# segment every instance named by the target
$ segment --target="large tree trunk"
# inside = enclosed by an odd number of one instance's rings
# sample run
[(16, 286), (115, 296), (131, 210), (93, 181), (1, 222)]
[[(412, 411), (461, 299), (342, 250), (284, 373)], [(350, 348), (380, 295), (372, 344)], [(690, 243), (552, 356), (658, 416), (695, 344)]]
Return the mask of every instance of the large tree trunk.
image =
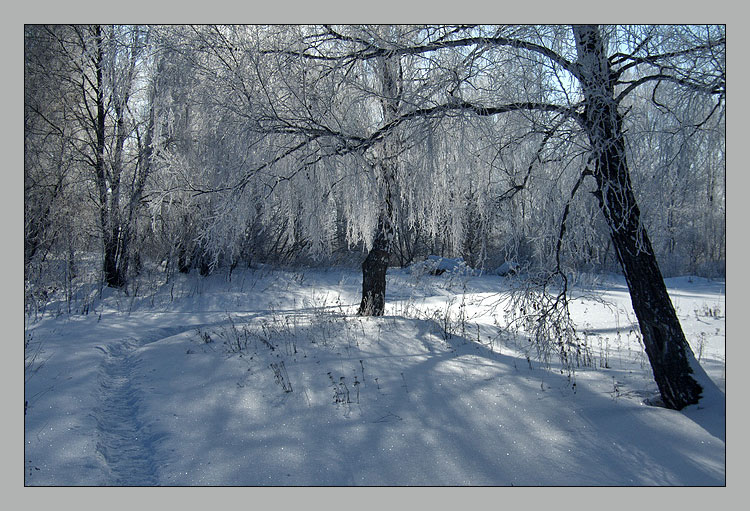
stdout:
[(118, 246), (117, 239), (111, 235), (105, 240), (104, 247), (104, 266), (103, 268), (105, 281), (109, 287), (120, 288), (125, 285), (125, 279), (118, 264)]
[[(369, 316), (382, 316), (385, 308), (386, 274), (393, 246), (395, 224), (393, 203), (398, 165), (399, 142), (396, 134), (390, 134), (383, 144), (379, 163), (375, 167), (384, 195), (380, 210), (377, 229), (372, 247), (362, 265), (363, 277), (362, 298), (358, 314)], [(381, 105), (384, 121), (388, 123), (398, 116), (401, 100), (402, 69), (398, 57), (389, 57), (381, 61), (382, 94)]]
[(384, 315), (386, 286), (386, 274), (392, 247), (393, 231), (387, 211), (380, 215), (378, 231), (372, 247), (362, 265), (363, 278), (362, 285), (362, 298), (358, 314), (366, 316), (380, 316)]
[(575, 26), (574, 31), (578, 52), (582, 86), (585, 99), (585, 115), (589, 139), (594, 152), (594, 170), (601, 209), (609, 226), (611, 237), (628, 284), (634, 310), (638, 320), (644, 344), (664, 405), (669, 408), (678, 409), (697, 403), (703, 390), (694, 376), (693, 368), (699, 369), (685, 337), (668, 293), (648, 236), (640, 220), (640, 213), (633, 191), (626, 159), (621, 117), (618, 112), (610, 77), (610, 70), (598, 28), (594, 26)]
[(94, 29), (94, 34), (96, 49), (95, 59), (96, 63), (96, 107), (95, 134), (96, 138), (95, 155), (95, 174), (97, 187), (99, 195), (99, 210), (102, 233), (104, 258), (103, 267), (104, 281), (111, 287), (120, 287), (124, 286), (124, 280), (118, 269), (117, 261), (119, 228), (112, 212), (110, 197), (117, 191), (106, 169), (105, 154), (105, 123), (106, 111), (104, 93), (104, 78), (103, 74), (104, 62), (103, 36), (101, 28), (98, 24)]

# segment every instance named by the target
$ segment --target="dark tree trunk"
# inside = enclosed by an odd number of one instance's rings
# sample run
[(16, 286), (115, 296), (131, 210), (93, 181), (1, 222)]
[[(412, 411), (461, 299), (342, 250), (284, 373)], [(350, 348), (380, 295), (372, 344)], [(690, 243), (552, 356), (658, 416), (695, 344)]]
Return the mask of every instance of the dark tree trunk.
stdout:
[(386, 286), (386, 276), (392, 245), (392, 229), (388, 220), (381, 215), (379, 223), (378, 233), (371, 249), (362, 265), (363, 278), (362, 289), (362, 298), (358, 314), (366, 316), (380, 316), (384, 315)]
[(201, 255), (199, 259), (199, 272), (201, 276), (207, 276), (211, 274), (211, 267), (209, 264), (205, 255)]
[(104, 61), (103, 36), (101, 27), (97, 25), (93, 28), (96, 47), (95, 63), (96, 67), (96, 92), (95, 147), (95, 174), (99, 197), (99, 209), (103, 241), (103, 248), (104, 256), (103, 269), (104, 279), (109, 287), (121, 287), (125, 284), (123, 277), (118, 270), (117, 258), (118, 250), (118, 231), (111, 207), (110, 195), (115, 193), (115, 185), (107, 172), (105, 160), (105, 123), (106, 111), (104, 93), (104, 78), (103, 73)]
[(644, 344), (664, 405), (669, 408), (679, 409), (698, 402), (703, 389), (693, 376), (693, 367), (698, 367), (685, 337), (668, 293), (648, 236), (641, 222), (639, 209), (634, 195), (628, 169), (621, 123), (610, 78), (611, 74), (598, 28), (594, 26), (575, 26), (574, 31), (578, 52), (585, 106), (586, 127), (593, 152), (594, 172), (601, 209), (609, 226), (611, 238), (628, 284), (633, 307), (639, 323)]
[(109, 287), (120, 288), (125, 285), (125, 279), (121, 268), (118, 264), (118, 260), (117, 239), (111, 235), (105, 240), (104, 253), (104, 266), (103, 268), (105, 281)]
[[(384, 195), (380, 210), (375, 238), (371, 249), (362, 265), (363, 277), (362, 298), (358, 314), (368, 316), (383, 316), (385, 307), (386, 275), (392, 250), (394, 237), (394, 222), (392, 198), (397, 169), (397, 141), (392, 134), (390, 139), (384, 142), (382, 159), (375, 169), (378, 173)], [(382, 63), (383, 95), (381, 102), (384, 118), (389, 121), (397, 116), (400, 102), (399, 78), (401, 74), (401, 66), (397, 59), (385, 59)]]
[[(384, 141), (381, 159), (375, 169), (378, 175), (384, 195), (380, 210), (376, 235), (371, 249), (362, 265), (363, 277), (362, 298), (358, 314), (368, 316), (383, 316), (385, 307), (386, 275), (393, 246), (395, 225), (393, 201), (398, 165), (399, 141), (397, 135), (392, 134)], [(389, 122), (397, 118), (401, 102), (403, 71), (398, 57), (388, 57), (381, 61), (382, 94), (381, 104), (384, 120)]]

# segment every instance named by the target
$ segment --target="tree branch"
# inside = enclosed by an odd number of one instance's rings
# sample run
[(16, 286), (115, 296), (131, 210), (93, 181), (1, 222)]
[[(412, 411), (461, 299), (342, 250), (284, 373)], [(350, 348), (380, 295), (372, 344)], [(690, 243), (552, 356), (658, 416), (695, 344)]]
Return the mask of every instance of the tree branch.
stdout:
[[(422, 45), (391, 48), (374, 47), (370, 46), (362, 50), (334, 55), (311, 54), (305, 51), (281, 50), (262, 50), (261, 54), (282, 54), (304, 58), (312, 60), (329, 61), (369, 60), (380, 57), (393, 56), (415, 55), (437, 51), (442, 49), (472, 46), (505, 46), (526, 50), (543, 55), (559, 65), (577, 78), (581, 78), (580, 71), (577, 64), (569, 61), (556, 52), (544, 46), (523, 40), (497, 36), (493, 37), (472, 37), (450, 40), (443, 40), (439, 39), (433, 42)], [(363, 42), (363, 41), (341, 36), (341, 40)]]
[(569, 200), (566, 203), (563, 213), (558, 237), (556, 245), (556, 272), (562, 275), (560, 257), (563, 239), (566, 232), (566, 223), (570, 208), (570, 205), (583, 181), (586, 176), (593, 175), (592, 171), (587, 168), (580, 175), (571, 192)]
[(703, 50), (711, 49), (715, 47), (725, 45), (726, 41), (725, 36), (715, 41), (711, 41), (705, 44), (678, 51), (670, 52), (654, 55), (650, 55), (643, 57), (637, 57), (633, 55), (622, 53), (616, 53), (610, 56), (609, 59), (611, 65), (618, 65), (629, 60), (630, 62), (613, 72), (615, 79), (619, 78), (626, 70), (631, 68), (640, 64), (647, 64), (656, 65), (659, 61), (680, 56), (688, 55)]
[(656, 81), (660, 82), (664, 81), (678, 84), (696, 91), (712, 95), (719, 94), (723, 95), (725, 92), (724, 84), (711, 87), (703, 85), (670, 75), (666, 74), (658, 74), (654, 75), (646, 76), (631, 82), (620, 82), (620, 84), (630, 84), (615, 98), (615, 102), (619, 104), (624, 98), (639, 86), (652, 81)]
[[(553, 104), (526, 102), (514, 103), (492, 107), (487, 107), (476, 105), (463, 101), (455, 101), (450, 103), (427, 108), (419, 109), (401, 115), (366, 137), (351, 135), (335, 131), (327, 127), (294, 126), (288, 123), (282, 127), (269, 129), (270, 133), (303, 135), (305, 139), (270, 160), (265, 162), (247, 173), (234, 185), (217, 189), (202, 189), (193, 187), (192, 191), (197, 195), (234, 189), (241, 190), (247, 185), (252, 175), (284, 159), (314, 141), (323, 138), (331, 138), (339, 141), (340, 145), (331, 152), (317, 157), (314, 161), (319, 161), (325, 157), (346, 155), (358, 151), (364, 151), (386, 137), (390, 132), (403, 123), (413, 119), (430, 117), (453, 111), (464, 111), (473, 113), (480, 116), (490, 116), (513, 111), (542, 111), (558, 113), (565, 116), (558, 126), (567, 118), (572, 118), (582, 125), (584, 121), (583, 116), (573, 107), (569, 108)], [(554, 131), (553, 129), (545, 138), (545, 144)]]
[(490, 116), (515, 111), (541, 111), (559, 113), (575, 120), (583, 126), (585, 122), (584, 117), (578, 112), (576, 107), (566, 107), (554, 104), (530, 102), (520, 102), (491, 107), (477, 105), (461, 100), (455, 100), (448, 103), (431, 107), (415, 110), (402, 115), (380, 128), (367, 138), (365, 142), (374, 142), (383, 138), (388, 132), (404, 122), (411, 119), (431, 116), (452, 111), (468, 111), (480, 116)]

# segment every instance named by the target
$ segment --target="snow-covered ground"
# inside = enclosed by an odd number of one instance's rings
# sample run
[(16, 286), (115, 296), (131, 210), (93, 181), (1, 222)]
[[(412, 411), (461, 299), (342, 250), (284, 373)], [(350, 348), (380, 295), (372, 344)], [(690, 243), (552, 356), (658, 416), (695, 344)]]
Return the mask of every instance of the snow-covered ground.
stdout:
[[(643, 404), (658, 393), (638, 333), (624, 280), (611, 276), (575, 289), (581, 298), (573, 303), (573, 316), (593, 355), (592, 365), (569, 374), (554, 364), (548, 368), (536, 361), (527, 339), (506, 329), (499, 301), (508, 282), (500, 276), (413, 275), (403, 270), (389, 270), (386, 316), (366, 319), (355, 315), (361, 287), (360, 275), (351, 270), (280, 271), (263, 269), (202, 278), (182, 276), (146, 296), (133, 298), (108, 291), (84, 315), (50, 314), (25, 324), (30, 353), (38, 354), (25, 377), (25, 485), (725, 485), (725, 404), (716, 397), (679, 412)], [(725, 386), (725, 281), (683, 277), (666, 281), (679, 316), (697, 358), (723, 393)]]

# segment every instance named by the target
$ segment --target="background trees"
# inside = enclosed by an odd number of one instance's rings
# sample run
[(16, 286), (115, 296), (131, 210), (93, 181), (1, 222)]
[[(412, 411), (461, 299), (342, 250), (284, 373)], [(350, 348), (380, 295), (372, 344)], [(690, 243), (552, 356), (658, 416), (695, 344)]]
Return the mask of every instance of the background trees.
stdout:
[[(644, 332), (656, 345), (684, 345), (674, 317), (664, 291), (644, 284), (661, 281), (661, 273), (722, 274), (724, 257), (724, 27), (402, 26), (321, 26), (202, 26), (194, 27), (68, 26), (26, 27), (25, 150), (25, 268), (29, 297), (52, 287), (53, 275), (75, 276), (75, 261), (85, 253), (99, 254), (103, 283), (125, 288), (142, 264), (162, 264), (167, 278), (173, 271), (211, 273), (216, 267), (256, 263), (363, 263), (362, 314), (383, 314), (387, 265), (406, 264), (429, 254), (464, 257), (472, 266), (490, 270), (510, 260), (564, 288), (572, 271), (625, 271)], [(669, 406), (680, 407), (696, 396), (667, 397)], [(689, 374), (687, 358), (678, 372)]]
[[(53, 196), (69, 192), (65, 201), (69, 207), (83, 194), (85, 206), (67, 216), (68, 236), (77, 237), (72, 223), (93, 212), (98, 217), (97, 236), (101, 244), (103, 282), (112, 287), (122, 287), (126, 284), (131, 256), (131, 241), (136, 231), (136, 214), (150, 168), (153, 125), (151, 106), (136, 110), (135, 101), (153, 104), (153, 92), (142, 100), (140, 68), (147, 50), (147, 31), (138, 27), (66, 26), (29, 26), (26, 30), (26, 105), (29, 130), (26, 150), (27, 222), (31, 236), (27, 236), (27, 266), (34, 258), (40, 234), (52, 225), (50, 218), (61, 213), (61, 209), (45, 210), (40, 214), (32, 211), (38, 182), (32, 175), (37, 172), (50, 176), (49, 168), (56, 168), (57, 181), (51, 189)], [(45, 137), (47, 146), (55, 138), (57, 165), (50, 165), (40, 159), (45, 150), (33, 142), (40, 136)], [(65, 177), (76, 185), (64, 190)], [(86, 250), (94, 247), (68, 244), (73, 248)], [(90, 236), (92, 227), (89, 222), (85, 228)]]

